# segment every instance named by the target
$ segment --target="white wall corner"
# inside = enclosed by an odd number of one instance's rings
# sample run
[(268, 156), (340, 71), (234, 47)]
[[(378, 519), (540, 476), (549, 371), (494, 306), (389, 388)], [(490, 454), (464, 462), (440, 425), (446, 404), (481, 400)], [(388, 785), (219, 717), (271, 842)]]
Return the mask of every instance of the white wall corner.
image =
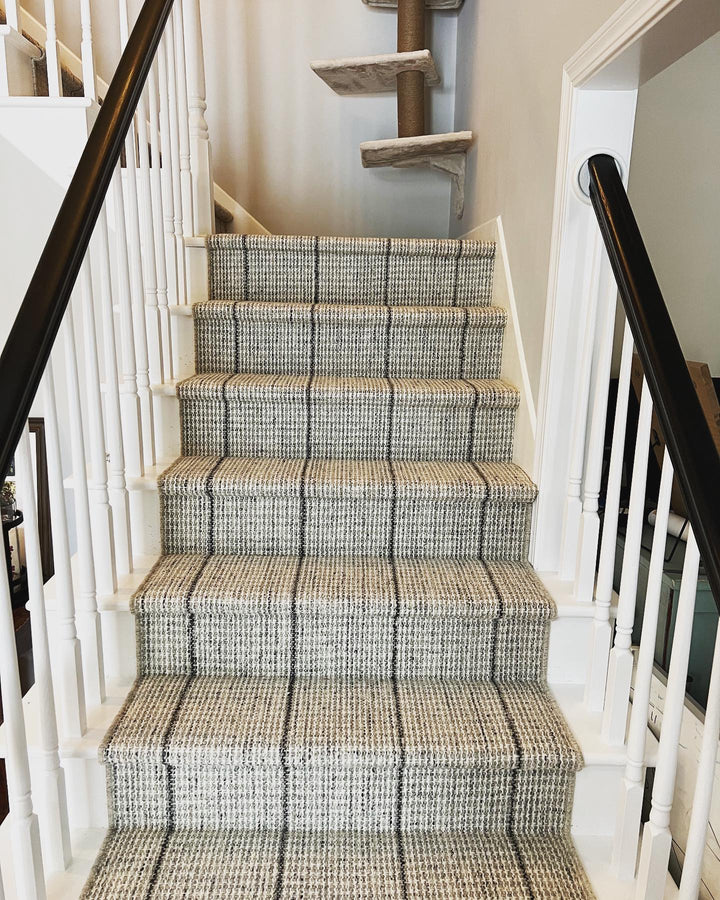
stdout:
[(233, 220), (230, 224), (230, 233), (243, 234), (269, 235), (270, 232), (225, 191), (216, 184), (214, 186), (214, 199), (218, 203), (233, 215)]
[(493, 304), (506, 310), (508, 314), (508, 322), (505, 334), (501, 374), (502, 378), (519, 389), (521, 396), (517, 417), (513, 460), (533, 476), (537, 422), (536, 409), (529, 378), (512, 281), (510, 266), (501, 215), (464, 234), (463, 239), (496, 242), (496, 252), (493, 288)]

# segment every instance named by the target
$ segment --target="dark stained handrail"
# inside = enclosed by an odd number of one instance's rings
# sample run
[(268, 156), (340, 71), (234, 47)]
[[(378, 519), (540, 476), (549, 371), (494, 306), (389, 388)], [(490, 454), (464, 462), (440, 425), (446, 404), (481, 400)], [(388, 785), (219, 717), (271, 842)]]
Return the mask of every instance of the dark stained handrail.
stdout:
[(145, 0), (102, 105), (20, 308), (0, 359), (0, 483), (4, 480), (39, 386), (105, 197), (124, 142), (173, 4), (173, 0)]
[(590, 195), (653, 402), (688, 511), (693, 530), (716, 604), (720, 610), (720, 458), (699, 399), (614, 159), (610, 155), (600, 154), (589, 159)]

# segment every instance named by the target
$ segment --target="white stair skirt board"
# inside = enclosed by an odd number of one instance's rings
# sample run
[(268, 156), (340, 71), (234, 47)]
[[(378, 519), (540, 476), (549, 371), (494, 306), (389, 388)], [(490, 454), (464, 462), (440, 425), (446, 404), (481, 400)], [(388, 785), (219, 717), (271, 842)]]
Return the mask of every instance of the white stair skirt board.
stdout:
[[(425, 7), (429, 10), (443, 10), (458, 9), (463, 5), (463, 0), (426, 0)], [(388, 8), (397, 8), (397, 0), (363, 0), (363, 2), (370, 6)]]
[(471, 131), (459, 132), (362, 142), (360, 146), (362, 163), (364, 168), (385, 167), (414, 167), (423, 166), (438, 169), (450, 175), (455, 184), (456, 190), (454, 208), (457, 218), (462, 218), (464, 207), (465, 154), (472, 145), (474, 139)]
[(436, 86), (441, 82), (430, 50), (420, 50), (340, 59), (311, 61), (310, 65), (313, 71), (321, 78), (338, 94), (343, 95), (385, 92), (397, 90), (397, 75), (410, 71), (423, 71), (427, 86)]

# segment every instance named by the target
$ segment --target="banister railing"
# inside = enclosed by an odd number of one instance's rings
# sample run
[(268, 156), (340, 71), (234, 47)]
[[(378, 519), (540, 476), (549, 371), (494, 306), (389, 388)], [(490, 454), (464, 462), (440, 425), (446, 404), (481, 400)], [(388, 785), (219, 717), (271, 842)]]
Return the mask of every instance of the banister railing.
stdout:
[(689, 516), (716, 604), (720, 610), (720, 459), (667, 308), (615, 162), (611, 156), (602, 154), (589, 158), (590, 195), (639, 357), (641, 361), (654, 406), (688, 510)]
[[(205, 80), (199, 0), (146, 0), (130, 33), (126, 0), (118, 0), (120, 59), (0, 358), (0, 486), (14, 458), (18, 498), (25, 512), (25, 561), (36, 667), (32, 699), (23, 701), (12, 614), (13, 588), (3, 565), (0, 575), (0, 686), (4, 716), (0, 753), (6, 760), (13, 854), (0, 853), (0, 898), (3, 882), (14, 885), (13, 897), (36, 900), (46, 897), (46, 878), (71, 862), (73, 827), (87, 827), (86, 814), (100, 819), (92, 771), (64, 765), (67, 752), (76, 764), (87, 757), (88, 713), (105, 702), (107, 682), (125, 692), (135, 672), (125, 639), (129, 631), (128, 588), (139, 584), (138, 565), (157, 549), (147, 533), (142, 483), (163, 442), (162, 415), (156, 415), (175, 369), (170, 310), (189, 301), (186, 239), (209, 233), (213, 228), (211, 155), (205, 118)], [(43, 526), (35, 509), (35, 482), (28, 436), (28, 416), (35, 401), (47, 429), (47, 459), (55, 575), (51, 585), (43, 585), (37, 551)], [(44, 0), (50, 104), (62, 109), (54, 0)], [(79, 4), (85, 97), (95, 102), (97, 85), (89, 2)], [(18, 6), (13, 2), (6, 5), (11, 26), (17, 21)], [(66, 510), (67, 487), (72, 487), (72, 509)]]
[[(718, 630), (711, 672), (700, 758), (681, 748), (683, 730), (693, 714), (685, 704), (701, 561), (717, 607), (720, 611), (720, 457), (631, 207), (616, 159), (607, 153), (590, 154), (580, 171), (580, 195), (588, 204), (576, 264), (576, 283), (583, 287), (577, 306), (577, 378), (571, 422), (573, 452), (569, 461), (559, 577), (573, 583), (575, 600), (595, 605), (584, 700), (589, 711), (602, 713), (602, 736), (608, 745), (625, 748), (625, 768), (618, 795), (611, 868), (621, 880), (635, 880), (637, 900), (661, 900), (665, 894), (671, 848), (675, 841), (684, 855), (679, 896), (697, 898), (703, 870), (710, 804), (714, 783), (720, 712), (720, 634)], [(674, 600), (672, 625), (659, 617), (674, 476), (678, 481), (689, 519), (684, 550), (681, 585)], [(661, 722), (649, 819), (641, 829), (645, 789), (649, 724), (653, 703), (659, 703), (652, 718)], [(671, 653), (666, 685), (653, 701), (657, 628), (663, 626)], [(625, 318), (614, 412), (608, 403), (618, 297)], [(657, 499), (648, 487), (654, 413), (665, 444)], [(691, 809), (686, 792), (676, 793), (678, 766), (684, 764), (683, 783), (695, 777), (696, 787)], [(639, 392), (639, 413), (633, 434), (629, 415), (632, 384)], [(651, 533), (646, 583), (639, 577)], [(634, 353), (642, 366), (642, 385), (635, 383)], [(612, 435), (609, 459), (604, 453), (606, 432)], [(607, 477), (603, 488), (603, 461)]]

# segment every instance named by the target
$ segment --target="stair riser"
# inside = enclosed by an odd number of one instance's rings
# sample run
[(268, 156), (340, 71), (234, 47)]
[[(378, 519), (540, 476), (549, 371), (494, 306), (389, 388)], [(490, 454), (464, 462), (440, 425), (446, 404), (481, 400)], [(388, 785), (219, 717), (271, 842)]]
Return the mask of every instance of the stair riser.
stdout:
[(448, 244), (431, 246), (426, 242), (407, 240), (290, 237), (262, 238), (238, 236), (208, 241), (210, 298), (219, 300), (324, 303), (436, 306), (485, 306), (492, 302), (495, 245)]
[(275, 402), (223, 400), (181, 400), (183, 455), (213, 456), (307, 458), (315, 459), (421, 460), (458, 461), (470, 459), (480, 461), (509, 461), (512, 457), (516, 409), (503, 408), (414, 405), (397, 398), (393, 401), (387, 396), (369, 400), (357, 395), (340, 401), (336, 398), (312, 400), (310, 406), (302, 399)]
[(471, 768), (406, 768), (401, 777), (399, 768), (363, 760), (351, 769), (328, 757), (311, 766), (293, 760), (291, 752), (287, 773), (279, 766), (245, 766), (216, 768), (206, 759), (202, 766), (185, 768), (165, 767), (157, 763), (108, 766), (108, 780), (115, 827), (137, 827), (226, 828), (273, 829), (287, 824), (290, 829), (385, 831), (395, 829), (400, 805), (400, 825), (404, 830), (476, 830), (483, 833), (505, 831), (509, 824), (520, 833), (558, 832), (568, 826), (575, 773), (551, 771), (508, 771)]
[[(370, 618), (359, 611), (354, 615), (297, 614), (294, 638), (294, 670), (298, 676), (355, 677), (391, 677), (396, 652), (396, 674), (402, 678), (490, 679), (493, 675), (499, 681), (541, 681), (545, 667), (548, 625), (547, 620), (403, 617), (397, 621), (397, 639), (393, 641), (395, 624), (392, 616)], [(137, 615), (138, 664), (143, 675), (180, 675), (194, 670), (199, 675), (278, 676), (290, 674), (292, 620), (289, 611), (286, 615), (261, 617), (221, 615), (199, 616), (154, 613)], [(522, 653), (510, 651), (522, 646)]]
[(309, 374), (335, 376), (440, 378), (499, 378), (501, 368), (504, 326), (464, 327), (459, 317), (455, 325), (443, 327), (415, 327), (403, 325), (396, 320), (388, 327), (385, 312), (373, 322), (354, 323), (350, 317), (346, 319), (317, 312), (312, 325), (309, 311), (300, 316), (272, 322), (240, 318), (236, 321), (206, 318), (196, 320), (195, 348), (197, 373)]
[(163, 553), (223, 553), (268, 555), (347, 556), (448, 557), (521, 560), (525, 558), (529, 534), (531, 503), (521, 502), (456, 500), (452, 502), (429, 499), (390, 499), (363, 497), (320, 498), (274, 497), (259, 495), (235, 495), (161, 494)]

